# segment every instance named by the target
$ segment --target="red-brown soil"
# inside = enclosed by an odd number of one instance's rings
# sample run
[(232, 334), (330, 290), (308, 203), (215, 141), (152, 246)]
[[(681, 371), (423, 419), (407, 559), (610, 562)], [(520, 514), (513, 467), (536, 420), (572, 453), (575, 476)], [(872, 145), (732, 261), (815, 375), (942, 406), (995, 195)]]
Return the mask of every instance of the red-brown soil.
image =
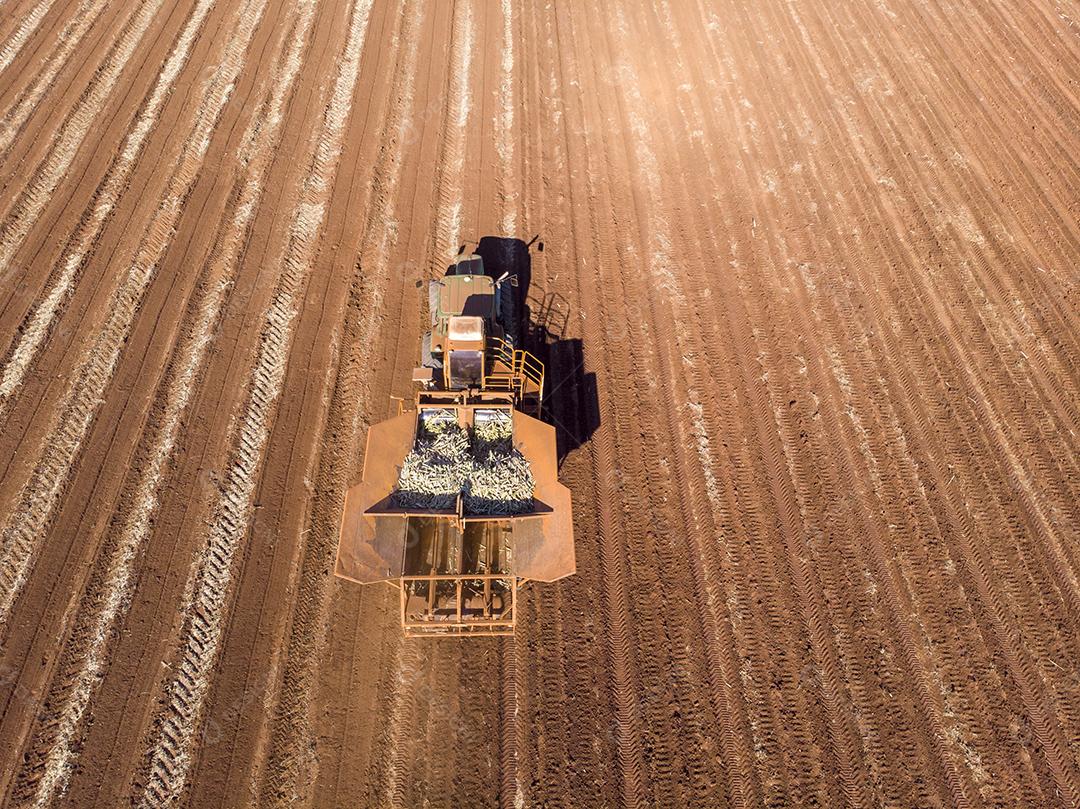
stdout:
[[(277, 0), (0, 0), (0, 795), (5, 806), (813, 806), (1080, 806), (1080, 11), (1066, 0), (788, 2), (525, 3)], [(366, 427), (392, 413), (391, 395), (407, 396), (425, 308), (416, 282), (437, 275), (462, 242), (534, 234), (531, 296), (556, 336), (582, 348), (552, 355), (549, 375), (565, 383), (550, 412), (572, 448), (561, 469), (574, 497), (578, 575), (526, 589), (514, 640), (403, 641), (390, 586), (353, 586), (330, 576), (343, 490), (360, 475)], [(588, 380), (595, 379), (600, 425), (588, 424)]]

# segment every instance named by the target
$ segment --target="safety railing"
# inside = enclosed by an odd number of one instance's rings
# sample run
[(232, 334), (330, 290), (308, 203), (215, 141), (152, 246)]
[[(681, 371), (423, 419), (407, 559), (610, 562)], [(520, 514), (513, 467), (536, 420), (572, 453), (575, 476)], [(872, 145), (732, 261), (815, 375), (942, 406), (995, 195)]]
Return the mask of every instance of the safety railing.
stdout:
[(528, 392), (530, 385), (535, 388), (538, 400), (542, 400), (545, 370), (543, 363), (528, 351), (514, 348), (508, 341), (495, 337), (488, 339), (489, 364), (493, 368), (499, 363), (509, 370), (501, 371), (485, 372), (484, 384), (486, 389), (512, 391), (521, 396)]

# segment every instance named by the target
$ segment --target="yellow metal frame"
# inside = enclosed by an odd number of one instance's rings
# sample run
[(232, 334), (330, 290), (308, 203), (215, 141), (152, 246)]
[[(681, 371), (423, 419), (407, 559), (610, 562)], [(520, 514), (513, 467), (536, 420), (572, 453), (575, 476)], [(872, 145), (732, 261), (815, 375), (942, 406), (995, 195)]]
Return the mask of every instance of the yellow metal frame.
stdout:
[(492, 336), (488, 340), (488, 353), (498, 362), (509, 368), (509, 372), (489, 372), (485, 363), (485, 372), (483, 386), (485, 390), (506, 390), (514, 393), (519, 399), (523, 397), (531, 383), (537, 389), (538, 401), (542, 404), (545, 370), (543, 363), (527, 350), (514, 348), (507, 340)]
[[(402, 576), (399, 581), (401, 621), (406, 637), (440, 637), (466, 635), (490, 636), (495, 635), (513, 635), (516, 622), (516, 608), (519, 588), (526, 580), (504, 573), (484, 574), (426, 574)], [(456, 611), (456, 620), (442, 620), (431, 617), (419, 620), (408, 620), (408, 583), (429, 581), (429, 613), (433, 608), (434, 585), (441, 581), (454, 582), (456, 589), (455, 601)], [(484, 581), (485, 592), (489, 590), (491, 582), (496, 580), (509, 582), (510, 604), (499, 613), (478, 617), (466, 618), (463, 613), (464, 603), (463, 586), (466, 581)], [(490, 595), (485, 594), (485, 603), (490, 599)]]

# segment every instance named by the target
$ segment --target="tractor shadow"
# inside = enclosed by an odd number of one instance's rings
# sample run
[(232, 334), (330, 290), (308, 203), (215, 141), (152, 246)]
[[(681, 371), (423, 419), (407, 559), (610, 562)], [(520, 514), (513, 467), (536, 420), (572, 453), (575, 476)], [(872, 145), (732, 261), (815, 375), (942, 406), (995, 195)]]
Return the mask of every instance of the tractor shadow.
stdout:
[(530, 294), (532, 250), (543, 251), (543, 242), (536, 237), (528, 243), (518, 238), (483, 236), (474, 251), (483, 258), (485, 273), (497, 279), (506, 274), (517, 277), (513, 307), (514, 322), (520, 325), (517, 331), (524, 347), (546, 365), (542, 419), (555, 427), (559, 464), (571, 452), (585, 444), (600, 425), (600, 413), (595, 373), (585, 371), (582, 339), (564, 337), (570, 318), (569, 303), (555, 293)]

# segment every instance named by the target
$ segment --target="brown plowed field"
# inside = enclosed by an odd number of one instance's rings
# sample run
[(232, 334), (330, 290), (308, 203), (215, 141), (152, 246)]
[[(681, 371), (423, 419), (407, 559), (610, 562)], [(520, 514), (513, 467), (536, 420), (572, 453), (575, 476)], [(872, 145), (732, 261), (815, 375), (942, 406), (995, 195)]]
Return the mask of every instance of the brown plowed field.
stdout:
[[(1080, 8), (1067, 0), (927, 0), (599, 3), (367, 0), (0, 0), (0, 795), (5, 806), (719, 807), (723, 806), (1080, 807)], [(416, 282), (438, 275), (459, 246), (489, 236), (533, 237), (530, 308), (547, 329), (551, 408), (574, 501), (578, 574), (557, 584), (527, 587), (514, 640), (402, 641), (391, 587), (348, 585), (330, 575), (344, 490), (359, 477), (367, 427), (392, 413), (391, 395), (406, 396), (427, 306)]]

